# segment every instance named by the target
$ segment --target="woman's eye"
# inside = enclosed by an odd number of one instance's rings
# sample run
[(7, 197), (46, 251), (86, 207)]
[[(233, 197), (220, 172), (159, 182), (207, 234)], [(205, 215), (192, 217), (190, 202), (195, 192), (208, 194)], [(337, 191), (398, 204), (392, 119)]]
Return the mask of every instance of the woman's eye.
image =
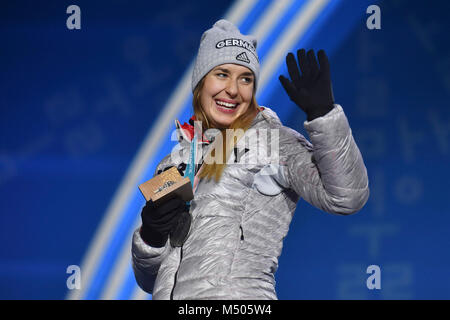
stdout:
[(249, 77), (244, 77), (243, 79), (245, 83), (252, 83), (253, 79)]
[(218, 73), (217, 75), (220, 77), (226, 77), (226, 74), (224, 73)]

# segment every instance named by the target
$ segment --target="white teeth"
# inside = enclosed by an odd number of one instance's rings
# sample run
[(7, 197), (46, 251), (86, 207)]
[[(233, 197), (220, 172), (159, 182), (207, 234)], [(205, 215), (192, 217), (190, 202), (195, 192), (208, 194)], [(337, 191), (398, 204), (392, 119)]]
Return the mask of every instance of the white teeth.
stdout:
[(219, 105), (230, 108), (234, 108), (238, 105), (237, 104), (233, 104), (217, 100), (216, 99), (216, 103)]

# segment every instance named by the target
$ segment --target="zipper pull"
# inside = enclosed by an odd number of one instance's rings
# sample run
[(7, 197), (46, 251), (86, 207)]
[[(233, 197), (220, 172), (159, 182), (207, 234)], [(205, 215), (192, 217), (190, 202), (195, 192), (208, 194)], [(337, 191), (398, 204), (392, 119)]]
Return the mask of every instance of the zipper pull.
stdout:
[(242, 242), (244, 239), (243, 229), (241, 225), (240, 224), (241, 236), (240, 238)]

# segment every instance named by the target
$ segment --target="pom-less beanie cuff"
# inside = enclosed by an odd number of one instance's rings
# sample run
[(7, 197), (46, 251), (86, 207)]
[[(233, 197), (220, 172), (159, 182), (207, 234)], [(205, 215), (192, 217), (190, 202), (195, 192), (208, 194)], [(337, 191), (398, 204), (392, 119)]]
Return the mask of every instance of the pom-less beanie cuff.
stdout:
[(192, 77), (192, 92), (202, 78), (211, 70), (215, 67), (219, 65), (230, 63), (241, 65), (250, 69), (253, 73), (255, 77), (255, 91), (259, 77), (259, 61), (256, 50), (257, 42), (256, 38), (250, 35), (242, 35), (236, 26), (225, 19), (221, 19), (214, 24), (212, 28), (204, 32), (201, 38), (200, 45), (194, 66)]

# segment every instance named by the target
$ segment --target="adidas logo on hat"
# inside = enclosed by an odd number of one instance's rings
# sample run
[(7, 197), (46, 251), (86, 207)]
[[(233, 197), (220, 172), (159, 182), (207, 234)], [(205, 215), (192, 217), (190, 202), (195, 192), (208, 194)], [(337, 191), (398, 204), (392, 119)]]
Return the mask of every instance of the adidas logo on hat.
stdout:
[(248, 57), (245, 52), (243, 52), (238, 55), (236, 57), (237, 60), (245, 62), (250, 64), (250, 61)]

